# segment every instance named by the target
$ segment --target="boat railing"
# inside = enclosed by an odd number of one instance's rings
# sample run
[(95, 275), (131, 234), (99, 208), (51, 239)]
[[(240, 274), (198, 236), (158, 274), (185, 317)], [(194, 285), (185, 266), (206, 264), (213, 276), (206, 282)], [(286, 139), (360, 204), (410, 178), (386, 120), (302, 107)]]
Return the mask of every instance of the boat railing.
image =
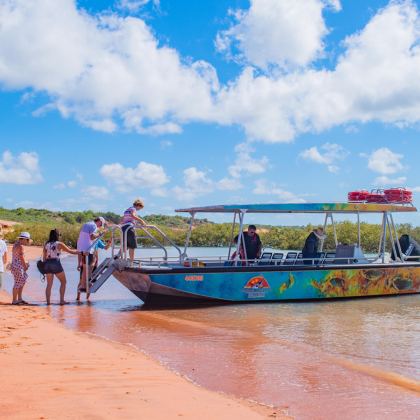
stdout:
[[(258, 266), (262, 267), (273, 266), (285, 266), (289, 267), (298, 266), (312, 266), (325, 267), (341, 265), (351, 265), (382, 264), (380, 255), (371, 256), (360, 259), (352, 257), (339, 257), (331, 256), (327, 257), (324, 255), (318, 258), (303, 258), (299, 255), (295, 258), (286, 258), (274, 260), (262, 259), (229, 259), (225, 256), (202, 256), (194, 258), (186, 258), (180, 262), (179, 257), (171, 256), (167, 256), (164, 260), (160, 257), (137, 258), (134, 262), (146, 268), (148, 266), (160, 266), (165, 265), (178, 268), (183, 267), (188, 268), (209, 267), (225, 267)], [(393, 265), (397, 262), (392, 261)], [(399, 263), (404, 264), (401, 261)]]
[[(135, 234), (136, 244), (140, 240), (148, 240), (152, 242), (156, 247), (162, 250), (163, 254), (163, 260), (168, 262), (168, 252), (165, 246), (165, 243), (173, 247), (176, 251), (178, 255), (176, 258), (181, 263), (186, 256), (182, 252), (178, 245), (167, 236), (161, 229), (154, 225), (145, 225), (128, 223), (126, 224), (118, 225), (122, 233), (121, 240), (122, 245), (127, 243), (127, 237), (129, 229), (125, 227), (131, 226), (135, 230)], [(121, 258), (127, 261), (128, 257), (127, 252), (128, 251), (126, 246), (122, 246)]]

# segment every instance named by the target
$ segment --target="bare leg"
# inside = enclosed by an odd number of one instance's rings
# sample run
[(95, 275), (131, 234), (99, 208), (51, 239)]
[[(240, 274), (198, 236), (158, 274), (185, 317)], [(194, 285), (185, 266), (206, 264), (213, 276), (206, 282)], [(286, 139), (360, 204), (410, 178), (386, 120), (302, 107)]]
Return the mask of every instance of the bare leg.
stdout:
[(20, 289), (14, 288), (13, 289), (13, 302), (11, 303), (16, 303), (18, 300), (18, 290)]
[(22, 287), (18, 289), (17, 294), (18, 292), (18, 301), (22, 301), (23, 300), (22, 297), (23, 285)]
[(54, 275), (49, 273), (50, 274), (46, 274), (47, 285), (46, 288), (46, 297), (47, 305), (50, 305), (51, 291), (52, 288)]
[(60, 288), (60, 303), (61, 305), (66, 304), (64, 296), (65, 298), (66, 282), (66, 277), (64, 271), (62, 272), (56, 274), (56, 275), (60, 282), (61, 283)]
[(135, 250), (131, 248), (129, 250), (129, 256), (131, 261), (131, 265), (133, 265), (134, 259), (134, 252)]

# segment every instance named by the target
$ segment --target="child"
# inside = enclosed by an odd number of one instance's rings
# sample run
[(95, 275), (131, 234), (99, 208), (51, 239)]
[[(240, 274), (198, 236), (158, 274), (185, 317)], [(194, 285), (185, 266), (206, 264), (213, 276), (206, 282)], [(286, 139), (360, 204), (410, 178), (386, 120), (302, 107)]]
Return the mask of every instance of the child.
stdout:
[(13, 299), (12, 304), (16, 305), (23, 304), (27, 304), (27, 302), (22, 299), (22, 291), (28, 277), (27, 271), (29, 267), (29, 263), (25, 261), (24, 250), (24, 246), (29, 245), (31, 242), (30, 234), (27, 232), (22, 232), (19, 236), (13, 247), (12, 251), (12, 255), (11, 272), (14, 278), (13, 295)]

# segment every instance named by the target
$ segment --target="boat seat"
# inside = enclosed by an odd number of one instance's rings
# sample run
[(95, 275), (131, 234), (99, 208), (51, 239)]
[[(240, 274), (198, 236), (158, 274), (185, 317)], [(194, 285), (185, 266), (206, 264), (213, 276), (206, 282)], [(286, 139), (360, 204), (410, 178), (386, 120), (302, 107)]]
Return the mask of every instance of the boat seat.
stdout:
[(257, 264), (258, 265), (270, 265), (270, 263), (273, 253), (271, 252), (263, 252)]
[(279, 252), (275, 252), (277, 253), (274, 253), (271, 260), (270, 265), (281, 265), (283, 262), (283, 258), (284, 254)]
[(294, 265), (297, 257), (298, 256), (298, 252), (288, 252), (285, 259), (283, 263), (283, 265)]

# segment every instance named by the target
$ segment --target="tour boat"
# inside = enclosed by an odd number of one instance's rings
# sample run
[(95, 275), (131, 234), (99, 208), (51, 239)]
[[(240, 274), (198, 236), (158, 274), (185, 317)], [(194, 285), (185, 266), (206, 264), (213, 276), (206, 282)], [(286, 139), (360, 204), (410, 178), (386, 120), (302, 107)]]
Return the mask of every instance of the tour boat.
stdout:
[[(136, 259), (132, 263), (128, 258), (128, 253), (121, 245), (125, 240), (121, 229), (118, 225), (112, 228), (112, 256), (105, 259), (89, 281), (89, 292), (96, 292), (111, 274), (147, 305), (189, 305), (201, 303), (276, 302), (414, 294), (420, 292), (420, 256), (417, 248), (401, 249), (393, 214), (416, 212), (416, 208), (403, 197), (403, 201), (373, 203), (364, 195), (363, 201), (356, 200), (343, 203), (255, 204), (221, 205), (180, 209), (175, 211), (188, 214), (192, 217), (183, 250), (174, 243), (156, 226), (136, 226), (135, 231), (139, 240), (146, 237), (162, 250), (162, 257)], [(274, 250), (263, 252), (260, 258), (255, 260), (240, 260), (240, 248), (244, 240), (245, 219), (252, 214), (253, 221), (261, 214), (324, 214), (324, 229), (328, 225), (334, 234), (335, 249), (328, 251), (321, 248), (317, 258), (304, 260), (300, 251), (278, 252)], [(232, 244), (237, 234), (237, 240), (225, 255), (217, 257), (196, 257), (187, 253), (195, 216), (205, 214), (223, 213), (233, 215), (231, 234)], [(378, 240), (378, 251), (376, 255), (366, 255), (363, 251), (360, 225), (362, 216), (377, 214), (381, 221), (381, 234)], [(336, 231), (335, 215), (355, 215), (358, 242), (354, 244), (341, 244)], [(176, 250), (177, 258), (168, 257), (168, 246)]]

